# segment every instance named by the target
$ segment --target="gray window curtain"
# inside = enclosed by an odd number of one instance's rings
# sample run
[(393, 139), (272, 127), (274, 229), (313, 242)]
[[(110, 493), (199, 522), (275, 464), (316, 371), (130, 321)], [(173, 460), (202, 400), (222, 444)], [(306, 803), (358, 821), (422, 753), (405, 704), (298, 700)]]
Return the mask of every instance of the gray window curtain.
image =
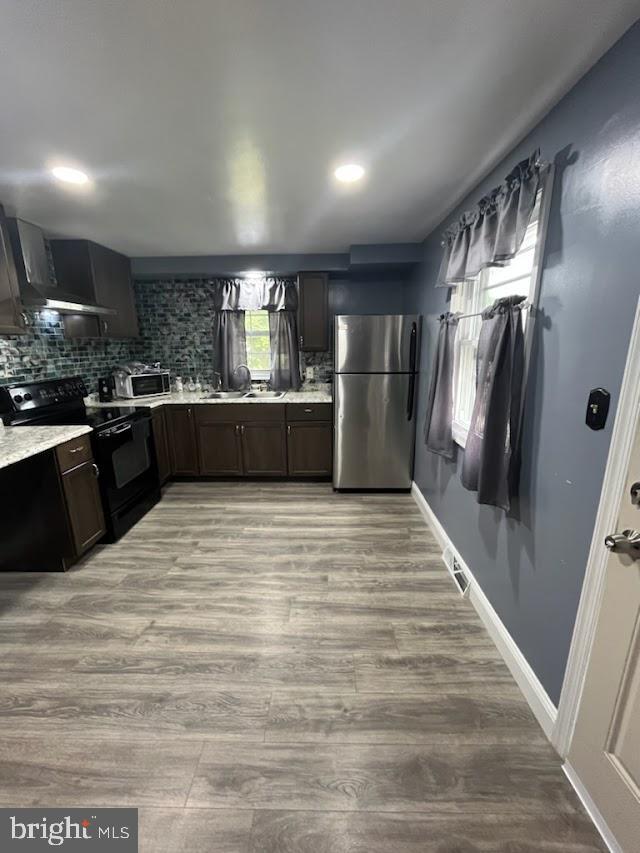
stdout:
[(220, 373), (221, 385), (224, 390), (241, 390), (248, 386), (244, 376), (238, 376), (235, 371), (241, 365), (246, 365), (247, 359), (245, 325), (245, 311), (218, 310), (214, 314), (214, 339), (216, 370)]
[(476, 397), (462, 465), (462, 483), (465, 488), (477, 492), (478, 503), (491, 505), (510, 511), (511, 501), (517, 492), (519, 454), (518, 452), (524, 357), (524, 340), (521, 311), (525, 296), (512, 296), (496, 300), (492, 306), (484, 311), (478, 347)]
[(297, 321), (298, 296), (295, 280), (286, 278), (266, 277), (254, 281), (237, 279), (221, 279), (213, 281), (215, 313), (214, 335), (217, 369), (221, 376), (221, 384), (224, 389), (240, 389), (249, 385), (234, 373), (237, 367), (247, 361), (245, 325), (245, 310), (267, 310), (269, 314), (271, 357), (271, 385), (276, 390), (298, 390), (301, 385)]
[(298, 340), (296, 311), (269, 311), (270, 342), (271, 350), (271, 386), (273, 390), (283, 391), (290, 390), (298, 390), (301, 386)]
[(441, 315), (437, 346), (432, 371), (425, 425), (425, 442), (428, 449), (449, 459), (454, 458), (455, 446), (452, 433), (453, 405), (453, 380), (455, 336), (457, 331), (458, 319), (454, 314), (446, 313)]
[(491, 266), (503, 266), (514, 257), (521, 245), (535, 205), (536, 196), (541, 184), (541, 168), (540, 153), (537, 149), (530, 157), (518, 163), (501, 185), (484, 197), (474, 209), (463, 214), (459, 221), (444, 232), (443, 239), (444, 252), (436, 286), (452, 286), (475, 278), (482, 269)]
[(269, 311), (271, 362), (271, 385), (274, 390), (298, 390), (301, 386), (299, 347), (297, 324), (298, 295), (294, 279), (267, 278), (264, 284), (264, 296), (263, 307)]

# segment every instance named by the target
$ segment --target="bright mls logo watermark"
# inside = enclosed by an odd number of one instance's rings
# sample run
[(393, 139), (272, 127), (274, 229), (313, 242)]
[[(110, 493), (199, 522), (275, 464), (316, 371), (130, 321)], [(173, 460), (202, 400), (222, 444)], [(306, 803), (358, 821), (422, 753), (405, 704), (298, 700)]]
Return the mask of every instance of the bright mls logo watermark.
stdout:
[(48, 808), (0, 808), (0, 851), (10, 853), (39, 853), (53, 849), (77, 851), (100, 851), (104, 853), (138, 853), (138, 811), (132, 808), (70, 809)]

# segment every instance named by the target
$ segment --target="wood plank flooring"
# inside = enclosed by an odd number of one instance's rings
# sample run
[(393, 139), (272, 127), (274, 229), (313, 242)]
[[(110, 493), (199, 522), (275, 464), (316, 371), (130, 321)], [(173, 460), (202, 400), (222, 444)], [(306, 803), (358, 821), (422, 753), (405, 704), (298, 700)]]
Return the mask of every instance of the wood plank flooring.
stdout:
[(139, 806), (141, 853), (496, 853), (591, 853), (605, 849), (561, 772), (560, 764), (470, 605), (459, 597), (441, 562), (439, 550), (409, 495), (336, 494), (325, 484), (199, 482), (170, 484), (161, 503), (118, 543), (96, 549), (67, 575), (0, 575), (0, 806)]

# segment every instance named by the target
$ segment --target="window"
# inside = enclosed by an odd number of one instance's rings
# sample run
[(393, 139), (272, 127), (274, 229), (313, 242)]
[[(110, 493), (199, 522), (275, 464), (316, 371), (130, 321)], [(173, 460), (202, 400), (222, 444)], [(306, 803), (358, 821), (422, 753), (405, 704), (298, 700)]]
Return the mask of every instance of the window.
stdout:
[(247, 365), (251, 373), (252, 378), (259, 379), (268, 379), (270, 375), (271, 360), (270, 350), (269, 316), (266, 310), (245, 311), (246, 348), (247, 352)]
[[(530, 302), (534, 297), (535, 277), (534, 270), (537, 244), (540, 239), (539, 228), (541, 197), (540, 191), (519, 253), (505, 267), (487, 267), (472, 281), (456, 287), (451, 298), (451, 312), (466, 314), (478, 314), (491, 305), (496, 299), (511, 295), (525, 295)], [(459, 320), (456, 336), (454, 366), (454, 397), (452, 430), (454, 439), (461, 447), (465, 446), (475, 401), (476, 379), (476, 358), (482, 317), (472, 316)], [(528, 312), (522, 311), (522, 321), (526, 324)]]

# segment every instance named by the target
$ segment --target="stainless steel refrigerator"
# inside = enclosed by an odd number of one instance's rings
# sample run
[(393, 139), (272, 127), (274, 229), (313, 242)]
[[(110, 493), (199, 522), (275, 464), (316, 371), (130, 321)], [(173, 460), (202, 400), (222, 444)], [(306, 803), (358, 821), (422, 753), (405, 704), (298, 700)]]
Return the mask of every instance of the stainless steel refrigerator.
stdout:
[(333, 484), (335, 489), (409, 489), (412, 481), (415, 437), (415, 395), (422, 318), (417, 315), (340, 315), (335, 317), (334, 336), (334, 469)]

